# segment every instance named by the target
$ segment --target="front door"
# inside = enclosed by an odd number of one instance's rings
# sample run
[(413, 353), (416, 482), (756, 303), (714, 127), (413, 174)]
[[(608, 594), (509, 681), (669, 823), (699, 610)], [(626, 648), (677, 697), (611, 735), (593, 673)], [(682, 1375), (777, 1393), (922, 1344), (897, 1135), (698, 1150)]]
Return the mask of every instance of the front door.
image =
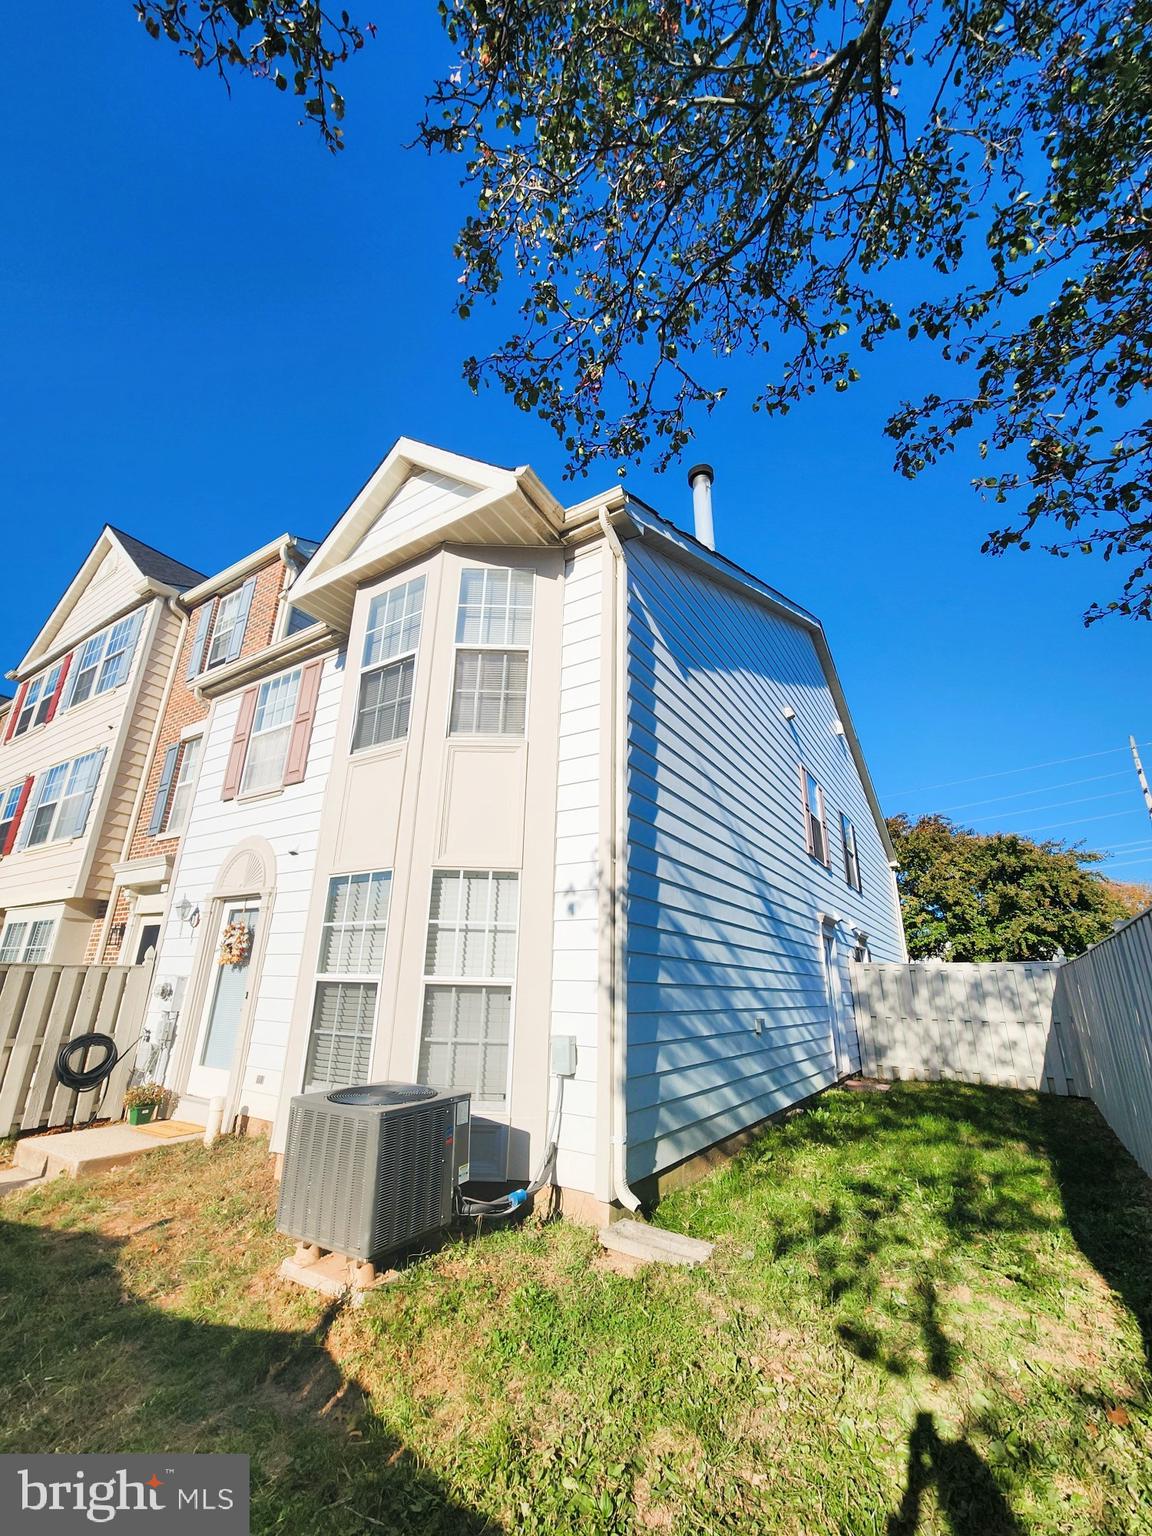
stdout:
[(254, 902), (225, 902), (210, 959), (213, 971), (208, 983), (206, 1007), (200, 1026), (187, 1087), (187, 1094), (198, 1098), (227, 1097), (237, 1042), (250, 984), (250, 968), (260, 906)]
[(844, 1033), (842, 1015), (842, 992), (839, 961), (835, 931), (826, 923), (822, 928), (822, 935), (825, 985), (830, 1027), (833, 1062), (837, 1079), (847, 1075), (849, 1068), (844, 1042)]

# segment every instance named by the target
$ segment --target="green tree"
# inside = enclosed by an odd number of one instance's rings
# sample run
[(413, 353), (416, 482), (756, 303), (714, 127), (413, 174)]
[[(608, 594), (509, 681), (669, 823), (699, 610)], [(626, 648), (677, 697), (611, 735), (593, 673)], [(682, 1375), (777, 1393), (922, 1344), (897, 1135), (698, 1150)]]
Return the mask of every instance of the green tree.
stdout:
[(1060, 951), (1071, 957), (1109, 934), (1114, 923), (1131, 915), (1129, 907), (1093, 868), (1104, 856), (1054, 841), (1037, 842), (1014, 834), (981, 835), (958, 826), (942, 815), (930, 815), (913, 822), (904, 815), (887, 820), (899, 863), (897, 880), (909, 955), (914, 959), (941, 958), (959, 961), (1018, 961), (1051, 959)]
[[(970, 437), (981, 494), (1008, 508), (984, 547), (994, 553), (1036, 542), (1058, 556), (1096, 549), (1122, 566), (1123, 579), (1085, 618), (1113, 610), (1152, 618), (1152, 427), (1146, 412), (1152, 355), (1152, 0), (634, 0), (438, 0), (456, 62), (432, 90), (419, 140), (458, 157), (474, 208), (458, 235), (460, 315), (512, 288), (513, 329), (504, 344), (464, 365), (473, 386), (489, 380), (551, 424), (567, 445), (571, 469), (650, 456), (664, 466), (688, 444), (694, 422), (725, 395), (725, 356), (747, 350), (763, 359), (758, 408), (778, 413), (821, 386), (844, 391), (859, 379), (860, 359), (894, 331), (920, 337), (956, 369), (956, 391), (892, 405), (898, 468), (911, 477)], [(333, 146), (342, 105), (327, 76), (363, 40), (346, 16), (288, 0), (135, 0), (149, 30), (176, 43), (198, 64), (267, 74), (286, 90), (275, 60), (288, 52), (293, 85)]]

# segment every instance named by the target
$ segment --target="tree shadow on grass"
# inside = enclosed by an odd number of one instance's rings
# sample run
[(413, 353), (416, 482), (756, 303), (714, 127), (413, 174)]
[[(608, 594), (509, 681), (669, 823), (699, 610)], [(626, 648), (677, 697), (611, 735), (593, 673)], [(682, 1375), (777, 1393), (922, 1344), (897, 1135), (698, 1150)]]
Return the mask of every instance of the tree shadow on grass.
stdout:
[(1152, 1370), (1152, 1183), (1108, 1126), (1098, 1109), (1089, 1100), (1076, 1100), (1044, 1095), (1039, 1098), (1036, 1117), (1060, 1193), (1068, 1226), (1082, 1252), (1135, 1318), (1141, 1330), (1146, 1365)]
[(887, 1521), (887, 1536), (914, 1536), (920, 1526), (925, 1493), (934, 1486), (937, 1500), (954, 1536), (1022, 1536), (1023, 1531), (984, 1461), (965, 1439), (944, 1440), (937, 1431), (932, 1413), (920, 1412), (909, 1438), (907, 1481), (900, 1507)]
[(0, 1221), (0, 1449), (10, 1452), (231, 1451), (251, 1455), (253, 1531), (328, 1536), (334, 1530), (361, 1536), (384, 1529), (396, 1536), (475, 1536), (500, 1530), (488, 1517), (456, 1501), (368, 1411), (356, 1383), (342, 1374), (324, 1345), (342, 1304), (329, 1306), (312, 1330), (297, 1332), (223, 1326), (169, 1313), (124, 1290), (118, 1257), (123, 1241), (89, 1231), (69, 1231)]

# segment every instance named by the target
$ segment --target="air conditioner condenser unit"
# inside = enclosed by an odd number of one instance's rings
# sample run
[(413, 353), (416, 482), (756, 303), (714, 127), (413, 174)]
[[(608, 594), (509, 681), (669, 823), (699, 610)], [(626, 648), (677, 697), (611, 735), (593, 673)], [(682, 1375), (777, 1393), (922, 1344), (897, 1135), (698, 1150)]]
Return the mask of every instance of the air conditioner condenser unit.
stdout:
[(469, 1177), (470, 1095), (411, 1084), (389, 1082), (295, 1096), (291, 1102), (277, 1217), (277, 1230), (300, 1240), (368, 1263), (446, 1227), (453, 1218), (455, 1188)]

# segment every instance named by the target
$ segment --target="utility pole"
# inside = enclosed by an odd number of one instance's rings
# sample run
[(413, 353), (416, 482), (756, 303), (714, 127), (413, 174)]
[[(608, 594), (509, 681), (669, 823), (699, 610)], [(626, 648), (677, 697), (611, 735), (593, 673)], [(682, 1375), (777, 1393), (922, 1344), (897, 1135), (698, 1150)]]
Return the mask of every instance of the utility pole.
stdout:
[(1139, 754), (1135, 737), (1130, 734), (1129, 743), (1137, 775), (1143, 796), (1150, 818), (1152, 818), (1152, 795)]

